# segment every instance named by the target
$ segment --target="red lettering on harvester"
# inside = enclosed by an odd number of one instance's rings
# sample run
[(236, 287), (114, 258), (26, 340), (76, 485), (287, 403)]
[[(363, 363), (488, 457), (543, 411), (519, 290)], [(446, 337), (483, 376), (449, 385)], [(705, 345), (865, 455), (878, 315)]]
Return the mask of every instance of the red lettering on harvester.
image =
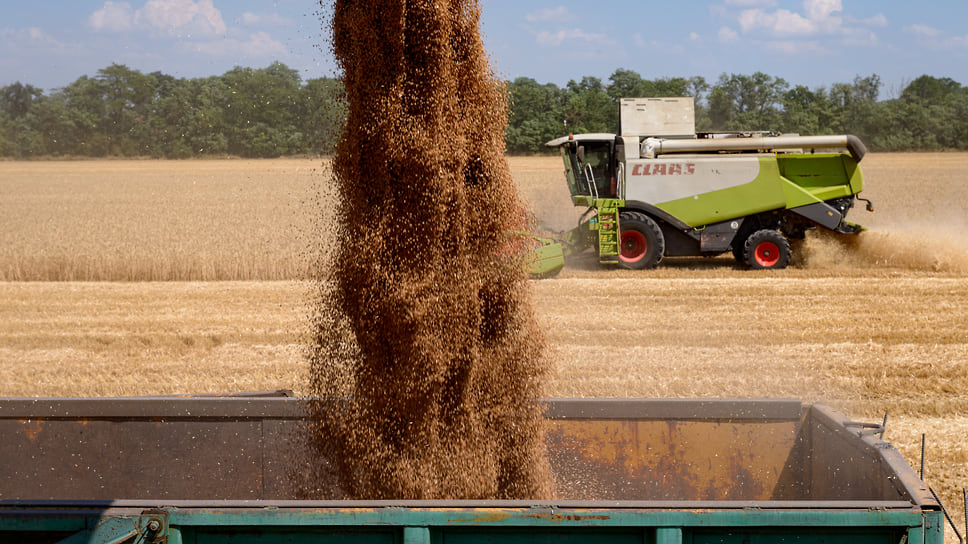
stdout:
[(696, 170), (696, 165), (693, 163), (640, 163), (632, 165), (631, 176), (668, 175), (694, 175)]

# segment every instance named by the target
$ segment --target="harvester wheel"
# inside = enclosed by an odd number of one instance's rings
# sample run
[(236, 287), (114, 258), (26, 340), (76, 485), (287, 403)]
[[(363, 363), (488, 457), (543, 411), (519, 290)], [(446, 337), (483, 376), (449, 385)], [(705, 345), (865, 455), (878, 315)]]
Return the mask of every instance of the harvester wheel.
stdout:
[(624, 268), (631, 269), (648, 269), (655, 268), (661, 260), (664, 253), (664, 238), (658, 225), (647, 215), (637, 212), (622, 212), (619, 219), (621, 230), (619, 264)]
[(744, 261), (751, 269), (781, 269), (786, 267), (790, 261), (791, 251), (789, 241), (779, 232), (775, 230), (766, 229), (753, 232), (747, 239), (744, 245)]

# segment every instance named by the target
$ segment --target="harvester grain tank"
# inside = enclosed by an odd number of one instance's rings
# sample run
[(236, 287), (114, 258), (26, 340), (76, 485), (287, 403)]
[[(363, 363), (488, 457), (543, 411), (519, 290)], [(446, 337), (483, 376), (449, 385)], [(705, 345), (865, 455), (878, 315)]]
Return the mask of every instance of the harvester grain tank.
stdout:
[[(560, 149), (573, 205), (587, 208), (577, 229), (567, 236), (572, 251), (596, 247), (602, 264), (614, 264), (633, 269), (655, 268), (665, 256), (714, 256), (730, 251), (739, 263), (756, 269), (783, 268), (790, 262), (792, 240), (803, 239), (807, 230), (820, 228), (844, 235), (855, 235), (864, 228), (845, 219), (864, 186), (859, 164), (867, 151), (863, 143), (852, 135), (824, 136), (774, 135), (746, 132), (696, 133), (693, 98), (629, 98), (620, 100), (620, 134), (578, 134), (549, 141), (546, 146)], [(868, 200), (867, 211), (874, 211)]]
[[(118, 544), (123, 543), (390, 542), (416, 544), (451, 542), (628, 542), (656, 544), (770, 543), (833, 544), (943, 544), (943, 514), (940, 504), (896, 450), (879, 438), (880, 425), (857, 423), (822, 405), (775, 399), (561, 399), (545, 401), (545, 440), (557, 497), (528, 500), (376, 501), (340, 500), (339, 491), (313, 467), (326, 467), (305, 447), (305, 399), (262, 393), (254, 396), (191, 398), (0, 399), (0, 542)], [(324, 487), (326, 500), (310, 498)]]

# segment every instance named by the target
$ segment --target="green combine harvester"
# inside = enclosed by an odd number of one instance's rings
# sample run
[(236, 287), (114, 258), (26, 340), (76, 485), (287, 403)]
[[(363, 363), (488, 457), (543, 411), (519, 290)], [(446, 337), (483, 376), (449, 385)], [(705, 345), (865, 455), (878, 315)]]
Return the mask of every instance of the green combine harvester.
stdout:
[[(620, 101), (620, 134), (576, 134), (549, 141), (546, 146), (560, 149), (573, 205), (587, 208), (577, 229), (567, 235), (565, 253), (597, 248), (601, 263), (632, 269), (654, 269), (665, 256), (715, 256), (730, 251), (738, 262), (753, 269), (780, 269), (788, 265), (791, 255), (790, 240), (803, 239), (807, 230), (819, 228), (850, 236), (864, 228), (845, 219), (857, 199), (866, 201), (868, 211), (874, 211), (870, 201), (857, 197), (864, 185), (859, 164), (867, 150), (856, 136), (767, 135), (747, 132), (696, 133), (693, 98), (627, 98)], [(538, 260), (546, 270), (553, 268), (548, 260)]]

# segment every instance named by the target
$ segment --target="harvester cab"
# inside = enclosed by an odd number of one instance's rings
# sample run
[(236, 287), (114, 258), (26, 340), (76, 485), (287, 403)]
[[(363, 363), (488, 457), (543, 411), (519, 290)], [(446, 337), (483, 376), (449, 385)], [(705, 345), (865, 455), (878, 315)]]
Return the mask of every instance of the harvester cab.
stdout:
[(620, 100), (620, 133), (571, 135), (550, 141), (546, 145), (560, 150), (573, 205), (587, 208), (576, 229), (566, 236), (570, 252), (596, 247), (600, 262), (635, 269), (654, 268), (666, 256), (713, 256), (731, 251), (738, 262), (751, 268), (783, 268), (790, 262), (790, 240), (803, 239), (807, 230), (821, 228), (849, 236), (864, 229), (845, 218), (864, 186), (859, 164), (867, 150), (855, 136), (764, 135), (760, 133), (696, 133), (693, 98), (641, 98)]
[(600, 139), (584, 138), (575, 147), (574, 157), (575, 161), (574, 167), (578, 173), (577, 188), (583, 195), (598, 198), (609, 198), (615, 196), (616, 188), (616, 165), (614, 159), (614, 137), (605, 136), (607, 137)]

